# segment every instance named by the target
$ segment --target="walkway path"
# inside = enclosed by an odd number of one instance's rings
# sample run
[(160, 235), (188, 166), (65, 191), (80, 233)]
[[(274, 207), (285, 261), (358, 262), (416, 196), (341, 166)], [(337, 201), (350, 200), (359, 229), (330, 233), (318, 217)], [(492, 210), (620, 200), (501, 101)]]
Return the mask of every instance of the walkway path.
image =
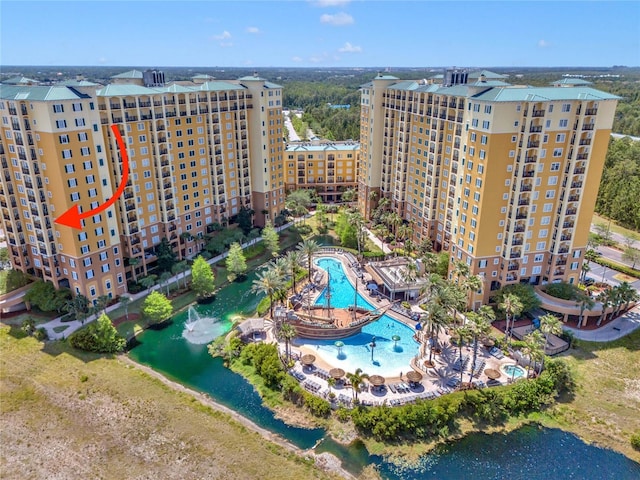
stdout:
[(382, 250), (385, 254), (390, 253), (393, 251), (373, 233), (368, 229), (366, 229), (369, 239), (377, 246), (382, 249)]
[[(85, 320), (84, 324), (77, 320), (66, 322), (62, 322), (62, 316), (38, 326), (44, 328), (47, 332), (49, 340), (57, 340), (66, 338), (85, 324), (87, 324), (97, 319), (99, 315), (93, 315)], [(155, 290), (159, 290), (165, 287), (158, 284), (150, 288), (135, 294), (126, 294), (132, 302), (141, 298), (145, 297)], [(167, 282), (167, 284), (177, 283), (178, 278), (185, 278), (192, 273), (190, 269), (183, 273), (171, 277)], [(208, 263), (212, 265), (226, 259), (228, 252), (225, 252), (208, 260)], [(242, 248), (244, 249), (262, 240), (263, 238), (259, 237), (255, 239), (242, 244)], [(112, 312), (122, 306), (119, 302), (106, 308), (106, 313)], [(293, 225), (292, 221), (280, 227), (276, 227), (276, 231), (279, 232)], [(63, 331), (59, 332), (53, 330), (58, 327), (66, 327)]]
[(586, 341), (599, 342), (607, 342), (617, 340), (631, 333), (640, 327), (640, 303), (626, 313), (602, 327), (594, 330), (584, 330), (566, 326), (563, 325), (564, 330), (571, 332), (575, 338)]

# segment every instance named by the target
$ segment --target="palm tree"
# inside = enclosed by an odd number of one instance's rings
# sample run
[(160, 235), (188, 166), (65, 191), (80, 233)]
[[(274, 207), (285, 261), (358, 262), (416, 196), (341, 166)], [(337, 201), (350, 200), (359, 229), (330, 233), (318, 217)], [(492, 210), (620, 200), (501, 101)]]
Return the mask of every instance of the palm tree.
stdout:
[(359, 368), (353, 373), (347, 373), (347, 379), (350, 381), (354, 396), (355, 400), (358, 401), (358, 393), (365, 379), (369, 379), (369, 375), (363, 372), (361, 368)]
[(311, 268), (313, 255), (319, 251), (320, 247), (314, 240), (307, 239), (298, 245), (298, 251), (307, 258), (309, 279), (311, 279)]
[(479, 275), (470, 275), (465, 277), (461, 283), (461, 287), (466, 293), (468, 302), (470, 296), (473, 300), (473, 293), (481, 291), (483, 287), (484, 281), (483, 277)]
[(540, 325), (540, 330), (544, 335), (545, 339), (545, 343), (544, 347), (546, 348), (548, 341), (549, 334), (559, 335), (562, 334), (562, 322), (555, 316), (551, 314), (547, 314), (539, 317)]
[(153, 274), (144, 277), (140, 280), (140, 284), (146, 289), (150, 289), (152, 287), (156, 284), (157, 275)]
[(165, 285), (166, 285), (166, 292), (167, 298), (170, 294), (169, 289), (169, 280), (172, 276), (173, 275), (169, 272), (164, 272), (160, 275), (159, 280), (160, 286)]
[(131, 299), (130, 297), (126, 296), (120, 296), (119, 301), (125, 311), (125, 318), (128, 322), (128, 304), (130, 303)]
[(290, 355), (290, 342), (296, 337), (297, 333), (295, 329), (288, 323), (284, 323), (280, 330), (280, 336), (284, 339), (285, 343), (285, 355), (288, 362)]
[(129, 264), (132, 268), (132, 272), (134, 283), (138, 283), (136, 269), (137, 265), (141, 262), (139, 257), (131, 257), (129, 260)]
[(542, 343), (546, 341), (542, 334), (539, 330), (534, 330), (533, 332), (525, 336), (523, 340), (527, 343), (523, 349), (523, 354), (527, 355), (529, 361), (527, 368), (527, 378), (529, 378), (531, 365), (533, 363), (535, 364), (538, 360), (544, 357), (544, 350), (542, 347)]
[(588, 248), (585, 252), (583, 265), (581, 275), (581, 281), (584, 282), (586, 275), (590, 270), (590, 262), (595, 261), (598, 257), (598, 253), (592, 248)]
[(491, 327), (488, 319), (495, 316), (492, 309), (487, 306), (483, 306), (483, 313), (470, 312), (467, 316), (468, 322), (466, 326), (474, 342), (473, 351), (473, 356), (471, 364), (471, 370), (469, 376), (469, 383), (472, 383), (473, 374), (476, 364), (478, 349), (479, 337), (486, 335), (490, 331)]
[(270, 302), (270, 318), (273, 318), (273, 312), (274, 296), (276, 293), (282, 286), (283, 281), (281, 276), (279, 276), (275, 270), (271, 268), (269, 268), (264, 271), (257, 274), (257, 278), (253, 281), (253, 285), (251, 291), (255, 293), (265, 294), (269, 296)]
[(594, 300), (586, 294), (580, 294), (577, 300), (578, 304), (580, 308), (580, 315), (578, 323), (578, 329), (582, 326), (586, 325), (586, 316), (585, 311), (592, 308), (595, 304)]
[[(630, 302), (635, 302), (639, 300), (640, 296), (636, 290), (627, 282), (622, 282), (617, 288), (617, 293), (620, 299), (620, 307), (623, 303), (625, 304), (624, 309), (625, 311), (628, 307)], [(615, 314), (618, 315), (620, 308), (619, 306)]]
[[(172, 273), (178, 277), (179, 278), (181, 274), (185, 274), (183, 273), (190, 269), (189, 268), (188, 262), (184, 260), (178, 262), (172, 266)], [(184, 286), (185, 289), (187, 285), (186, 279), (186, 275), (182, 275)]]
[(300, 265), (303, 260), (303, 256), (301, 252), (296, 250), (292, 250), (287, 253), (286, 257), (287, 264), (287, 268), (290, 273), (292, 279), (293, 289), (293, 293), (296, 294), (297, 292), (296, 285), (296, 281), (297, 275), (300, 271)]
[(614, 304), (615, 298), (615, 292), (613, 288), (608, 288), (605, 290), (601, 291), (599, 295), (596, 298), (597, 301), (601, 302), (602, 306), (602, 311), (601, 315), (596, 324), (599, 327), (606, 316), (606, 310)]
[(432, 302), (427, 305), (427, 313), (426, 317), (429, 328), (430, 345), (431, 345), (429, 358), (429, 362), (432, 362), (432, 358), (435, 346), (437, 346), (437, 338), (439, 334), (450, 322), (450, 317), (445, 308), (439, 302)]
[(464, 370), (462, 367), (462, 352), (464, 343), (468, 341), (472, 338), (472, 334), (470, 329), (465, 325), (462, 325), (454, 327), (454, 333), (452, 336), (457, 338), (459, 343), (458, 347), (459, 353), (460, 375), (460, 383), (463, 383), (463, 378)]
[(506, 319), (505, 336), (505, 340), (509, 343), (511, 335), (509, 327), (510, 319), (513, 326), (514, 317), (520, 314), (523, 308), (523, 305), (519, 297), (514, 294), (508, 293), (503, 296), (503, 301), (499, 304), (499, 308), (505, 312)]
[(328, 388), (328, 394), (331, 398), (332, 393), (331, 388), (335, 386), (337, 381), (335, 378), (331, 377), (330, 376), (327, 380)]

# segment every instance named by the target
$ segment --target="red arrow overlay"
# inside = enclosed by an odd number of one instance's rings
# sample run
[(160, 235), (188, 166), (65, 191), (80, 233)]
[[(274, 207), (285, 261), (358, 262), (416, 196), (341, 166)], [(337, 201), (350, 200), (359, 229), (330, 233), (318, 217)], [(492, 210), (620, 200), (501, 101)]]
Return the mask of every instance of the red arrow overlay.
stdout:
[(121, 182), (118, 188), (112, 197), (103, 204), (93, 209), (86, 212), (80, 213), (78, 206), (74, 205), (53, 222), (81, 230), (82, 228), (81, 220), (94, 215), (110, 207), (123, 192), (128, 181), (129, 169), (129, 162), (127, 152), (119, 130), (115, 124), (110, 126), (116, 139), (121, 153), (122, 159), (123, 174)]

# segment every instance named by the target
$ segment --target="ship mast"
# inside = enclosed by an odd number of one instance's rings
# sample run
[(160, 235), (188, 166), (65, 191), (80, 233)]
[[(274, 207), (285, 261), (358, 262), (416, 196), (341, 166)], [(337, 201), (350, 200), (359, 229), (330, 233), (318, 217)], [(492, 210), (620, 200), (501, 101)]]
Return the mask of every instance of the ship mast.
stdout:
[(331, 282), (330, 273), (331, 272), (327, 271), (328, 277), (326, 295), (326, 306), (328, 314), (328, 317), (331, 318)]
[(355, 281), (354, 301), (354, 303), (352, 312), (353, 314), (353, 321), (357, 320), (356, 319), (356, 311), (357, 303), (358, 289), (357, 291), (358, 285), (358, 277), (356, 274)]

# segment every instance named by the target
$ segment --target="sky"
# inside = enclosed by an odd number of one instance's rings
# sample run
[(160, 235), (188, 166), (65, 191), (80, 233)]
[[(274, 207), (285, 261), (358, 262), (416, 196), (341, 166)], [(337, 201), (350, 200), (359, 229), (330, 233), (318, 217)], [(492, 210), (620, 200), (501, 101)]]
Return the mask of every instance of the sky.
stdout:
[(542, 1), (381, 1), (364, 0), (218, 1), (51, 1), (38, 2), (1, 0), (0, 5), (0, 65), (87, 65), (161, 67), (179, 66), (292, 67), (561, 66), (640, 66), (640, 1), (574, 1), (564, 2)]

